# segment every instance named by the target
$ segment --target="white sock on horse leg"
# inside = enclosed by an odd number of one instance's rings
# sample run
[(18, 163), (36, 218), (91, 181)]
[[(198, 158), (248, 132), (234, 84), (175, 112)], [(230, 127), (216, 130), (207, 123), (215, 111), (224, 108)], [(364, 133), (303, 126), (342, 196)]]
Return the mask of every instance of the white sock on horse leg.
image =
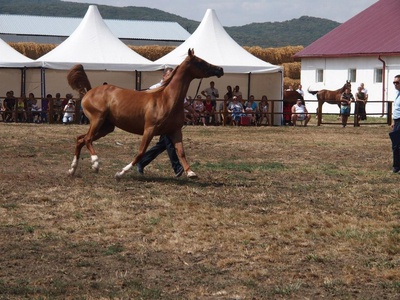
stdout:
[(129, 171), (132, 167), (133, 166), (132, 161), (131, 163), (124, 167), (121, 172), (117, 172), (115, 176), (117, 180), (121, 178), (124, 174), (125, 172)]
[(76, 155), (75, 155), (71, 164), (71, 168), (68, 171), (68, 172), (70, 175), (74, 175), (76, 169), (78, 164), (78, 161)]
[(99, 164), (98, 157), (97, 155), (92, 155), (91, 158), (92, 165), (92, 169), (96, 172), (98, 172), (99, 168)]

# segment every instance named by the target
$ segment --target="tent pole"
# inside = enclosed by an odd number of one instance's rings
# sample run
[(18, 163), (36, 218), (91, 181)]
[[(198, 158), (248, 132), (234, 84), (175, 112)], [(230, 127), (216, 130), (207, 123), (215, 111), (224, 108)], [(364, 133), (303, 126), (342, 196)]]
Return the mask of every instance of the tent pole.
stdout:
[(43, 68), (41, 68), (41, 99), (45, 98), (46, 89), (45, 82), (45, 69)]
[(247, 91), (248, 89), (247, 99), (251, 98), (250, 97), (251, 92), (250, 90), (251, 86), (250, 88), (251, 82), (251, 73), (252, 72), (248, 73), (248, 84)]
[(193, 98), (193, 102), (194, 100), (197, 96), (202, 82), (202, 78), (201, 78), (198, 85), (195, 96)]
[(135, 89), (138, 91), (142, 90), (141, 89), (141, 72), (138, 72), (136, 69), (135, 72), (135, 79), (136, 77), (135, 84)]
[(25, 67), (21, 69), (21, 86), (20, 91), (21, 89), (21, 95), (19, 96), (26, 95), (26, 67)]

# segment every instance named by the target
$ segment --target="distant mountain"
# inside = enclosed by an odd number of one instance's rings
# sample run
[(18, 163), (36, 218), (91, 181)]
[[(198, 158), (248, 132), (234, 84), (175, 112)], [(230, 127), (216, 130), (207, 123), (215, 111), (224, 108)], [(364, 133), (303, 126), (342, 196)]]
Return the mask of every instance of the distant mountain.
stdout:
[[(239, 44), (243, 46), (259, 46), (264, 48), (273, 47), (280, 47), (292, 45), (299, 45), (306, 46), (327, 33), (339, 25), (340, 23), (325, 19), (303, 16), (298, 19), (293, 19), (289, 21), (279, 22), (254, 23), (242, 26), (225, 27), (225, 29), (232, 38)], [(77, 17), (82, 18), (85, 14), (89, 4), (69, 2), (58, 0), (0, 0), (0, 14), (10, 14), (33, 15), (49, 16), (72, 17)], [(101, 14), (104, 19), (147, 20), (151, 20), (177, 22), (190, 33), (194, 32), (200, 23), (198, 22), (156, 9), (141, 7), (117, 7), (102, 5), (97, 5)]]

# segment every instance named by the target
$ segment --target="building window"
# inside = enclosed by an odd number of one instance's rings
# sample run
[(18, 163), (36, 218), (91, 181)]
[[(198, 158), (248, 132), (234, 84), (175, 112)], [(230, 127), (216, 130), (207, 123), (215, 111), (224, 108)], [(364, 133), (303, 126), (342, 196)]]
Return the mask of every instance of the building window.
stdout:
[(317, 69), (316, 72), (316, 82), (322, 82), (324, 81), (323, 74), (323, 69)]
[(382, 74), (383, 76), (382, 70), (383, 72), (382, 68), (376, 68), (374, 74), (375, 72), (375, 83), (382, 83), (383, 81), (383, 79)]
[(348, 72), (348, 80), (350, 80), (350, 82), (356, 82), (356, 69), (349, 69)]

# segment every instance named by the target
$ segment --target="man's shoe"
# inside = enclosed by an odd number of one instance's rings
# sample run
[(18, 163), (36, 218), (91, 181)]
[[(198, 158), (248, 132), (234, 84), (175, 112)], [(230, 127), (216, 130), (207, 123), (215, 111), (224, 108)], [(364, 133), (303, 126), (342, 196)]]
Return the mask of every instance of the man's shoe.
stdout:
[(399, 173), (400, 172), (400, 168), (396, 167), (393, 167), (393, 173)]
[(175, 177), (178, 177), (176, 178), (181, 177), (181, 175), (182, 175), (184, 171), (183, 167), (181, 167), (178, 172), (175, 173)]
[(140, 175), (144, 175), (144, 170), (141, 164), (139, 162), (137, 165), (137, 171)]

